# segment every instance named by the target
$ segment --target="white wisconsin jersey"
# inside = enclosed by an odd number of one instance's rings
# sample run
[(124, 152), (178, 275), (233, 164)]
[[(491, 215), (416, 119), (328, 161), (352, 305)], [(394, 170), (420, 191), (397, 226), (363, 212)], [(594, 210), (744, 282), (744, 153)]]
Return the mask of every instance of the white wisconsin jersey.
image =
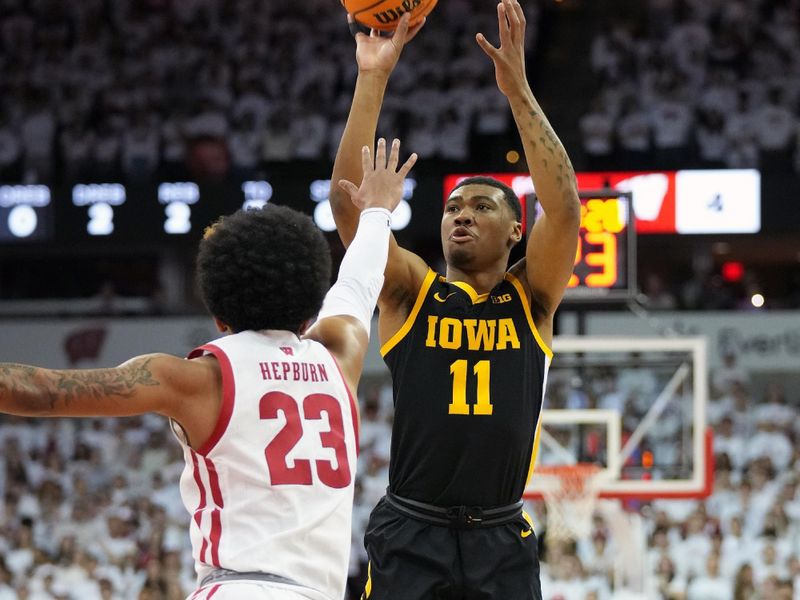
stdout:
[(188, 358), (209, 354), (215, 355), (222, 369), (223, 399), (219, 419), (211, 438), (198, 450), (188, 447), (178, 425), (173, 425), (183, 446), (186, 463), (179, 485), (183, 501), (191, 517), (190, 533), (198, 580), (219, 568), (240, 572), (263, 572), (292, 580), (333, 600), (344, 597), (351, 541), (351, 519), (357, 456), (357, 409), (334, 358), (323, 345), (287, 332), (274, 331), (258, 332), (248, 331), (222, 338), (194, 350)]

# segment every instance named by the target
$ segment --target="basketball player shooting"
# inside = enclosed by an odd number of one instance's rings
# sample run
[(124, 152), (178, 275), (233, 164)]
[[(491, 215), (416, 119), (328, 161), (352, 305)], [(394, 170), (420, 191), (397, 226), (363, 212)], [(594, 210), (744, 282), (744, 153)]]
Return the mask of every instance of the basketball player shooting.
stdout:
[(238, 600), (340, 600), (344, 595), (350, 548), (352, 508), (359, 420), (354, 399), (368, 343), (370, 322), (383, 281), (390, 231), (390, 213), (402, 199), (403, 181), (416, 160), (415, 154), (398, 169), (399, 143), (394, 143), (387, 159), (385, 141), (378, 142), (374, 164), (368, 147), (360, 149), (359, 187), (345, 180), (339, 189), (352, 200), (358, 228), (342, 262), (337, 281), (329, 291), (331, 259), (327, 241), (308, 217), (286, 207), (268, 204), (264, 209), (238, 212), (222, 219), (206, 232), (197, 256), (197, 276), (203, 298), (220, 331), (231, 334), (194, 350), (187, 360), (163, 354), (139, 356), (116, 368), (63, 371), (0, 363), (0, 412), (33, 417), (125, 416), (152, 412), (167, 416), (184, 450), (186, 465), (180, 483), (182, 499), (192, 518), (190, 534), (199, 583), (191, 599)]
[[(503, 0), (497, 5), (500, 45), (496, 48), (480, 33), (475, 39), (494, 64), (498, 88), (507, 98), (524, 146), (527, 163), (544, 212), (528, 238), (524, 259), (508, 268), (510, 249), (522, 239), (521, 206), (514, 191), (492, 178), (468, 178), (451, 191), (440, 223), (446, 271), (442, 276), (391, 238), (383, 288), (379, 298), (381, 352), (392, 374), (395, 407), (388, 492), (373, 510), (364, 541), (370, 561), (364, 600), (405, 600), (503, 598), (521, 600), (541, 598), (536, 540), (530, 519), (521, 511), (521, 498), (536, 458), (544, 387), (552, 353), (553, 318), (572, 273), (580, 219), (580, 207), (573, 169), (565, 150), (537, 102), (527, 81), (524, 56), (525, 18), (518, 0)], [(386, 85), (404, 46), (419, 30), (409, 31), (406, 15), (391, 38), (356, 34), (358, 75), (350, 113), (334, 166), (332, 180), (361, 178), (360, 148), (373, 140)], [(345, 195), (334, 187), (330, 198), (340, 237), (346, 246), (352, 242), (359, 216)]]

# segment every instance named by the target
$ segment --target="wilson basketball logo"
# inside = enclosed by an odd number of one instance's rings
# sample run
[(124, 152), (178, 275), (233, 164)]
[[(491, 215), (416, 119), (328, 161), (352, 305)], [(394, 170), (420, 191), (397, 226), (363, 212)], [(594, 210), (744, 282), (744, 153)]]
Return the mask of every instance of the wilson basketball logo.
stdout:
[(422, 0), (403, 0), (403, 2), (396, 7), (377, 12), (372, 14), (378, 22), (384, 25), (387, 25), (400, 19), (404, 13), (413, 11), (416, 8), (421, 4)]
[(342, 4), (358, 23), (366, 27), (384, 31), (391, 31), (396, 29), (401, 18), (406, 14), (410, 15), (409, 27), (414, 27), (422, 22), (436, 5), (438, 0), (341, 0)]

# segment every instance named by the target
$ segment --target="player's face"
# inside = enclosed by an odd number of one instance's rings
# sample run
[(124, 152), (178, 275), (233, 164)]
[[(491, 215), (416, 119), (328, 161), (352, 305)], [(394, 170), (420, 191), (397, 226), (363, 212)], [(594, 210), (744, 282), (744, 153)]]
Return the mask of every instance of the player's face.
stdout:
[(511, 209), (505, 200), (503, 191), (493, 186), (484, 184), (469, 184), (453, 191), (445, 204), (441, 227), (441, 234), (444, 254), (447, 264), (456, 268), (469, 267), (473, 269), (487, 267), (501, 260), (507, 260), (510, 250), (521, 237), (521, 225), (515, 218)]

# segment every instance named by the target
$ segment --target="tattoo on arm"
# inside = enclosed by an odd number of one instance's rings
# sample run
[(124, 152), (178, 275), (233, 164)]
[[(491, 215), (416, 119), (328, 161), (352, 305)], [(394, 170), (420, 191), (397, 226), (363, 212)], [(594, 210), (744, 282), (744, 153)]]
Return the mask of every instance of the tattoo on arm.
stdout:
[(133, 363), (114, 369), (101, 369), (86, 371), (54, 371), (54, 386), (61, 401), (68, 406), (71, 401), (78, 397), (91, 397), (97, 399), (112, 397), (127, 398), (131, 396), (136, 386), (159, 386), (159, 382), (153, 378), (149, 365), (152, 359), (148, 358), (140, 362)]
[(137, 386), (159, 386), (160, 382), (153, 377), (150, 366), (152, 357), (113, 369), (71, 370), (58, 370), (50, 371), (25, 365), (0, 363), (0, 406), (14, 406), (18, 409), (29, 408), (32, 413), (40, 413), (44, 410), (68, 409), (75, 400), (88, 398), (94, 400), (131, 398)]
[[(549, 123), (543, 115), (533, 109), (529, 109), (528, 114), (530, 118), (529, 125), (531, 132), (531, 142), (534, 148), (538, 146), (534, 140), (538, 134), (538, 142), (549, 152), (551, 159), (556, 159), (558, 170), (557, 181), (563, 192), (565, 182), (569, 191), (574, 184), (574, 170), (570, 160), (566, 152), (561, 145), (555, 133)], [(546, 171), (548, 170), (548, 160), (544, 157), (542, 161)]]
[(0, 398), (4, 398), (11, 395), (30, 389), (36, 369), (32, 366), (9, 363), (0, 363)]

